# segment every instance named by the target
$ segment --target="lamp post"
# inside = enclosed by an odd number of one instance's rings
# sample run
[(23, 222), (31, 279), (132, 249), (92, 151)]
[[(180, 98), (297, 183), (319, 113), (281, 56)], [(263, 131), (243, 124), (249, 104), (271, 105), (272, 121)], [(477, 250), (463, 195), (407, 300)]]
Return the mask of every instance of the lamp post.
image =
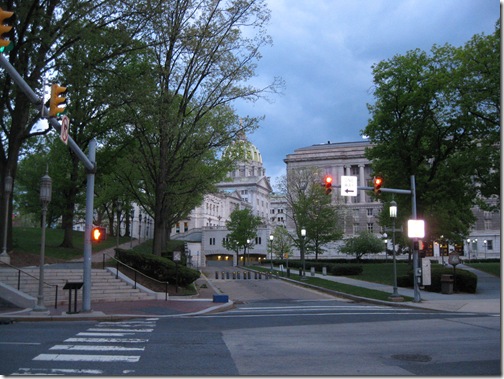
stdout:
[(471, 257), (470, 256), (470, 238), (469, 237), (466, 241), (467, 243), (467, 247), (468, 259), (470, 262)]
[(0, 260), (6, 263), (10, 263), (10, 258), (7, 252), (7, 241), (9, 213), (9, 203), (10, 195), (12, 192), (13, 180), (9, 173), (4, 179), (4, 186), (5, 208), (4, 230), (3, 237), (3, 243), (2, 252), (0, 256)]
[(246, 259), (248, 264), (250, 264), (250, 258), (249, 254), (250, 246), (249, 248), (250, 240), (251, 239), (247, 239), (247, 247), (246, 245), (247, 251), (247, 255)]
[(42, 230), (41, 245), (40, 256), (39, 279), (39, 286), (37, 300), (37, 304), (33, 310), (36, 311), (45, 311), (47, 310), (44, 304), (44, 296), (43, 292), (44, 278), (45, 245), (46, 219), (47, 209), (49, 204), (51, 200), (52, 184), (52, 180), (47, 173), (41, 178), (40, 194), (40, 198), (42, 205)]
[(270, 252), (271, 256), (270, 261), (270, 268), (272, 272), (273, 270), (273, 242), (274, 238), (273, 234), (270, 234), (269, 238), (270, 242)]
[(388, 238), (387, 240), (388, 236), (387, 233), (383, 233), (382, 236), (385, 246), (385, 259), (387, 262), (387, 252)]
[(485, 260), (487, 257), (487, 240), (484, 240), (483, 243), (485, 250)]
[(306, 230), (303, 226), (301, 229), (301, 251), (302, 271), (302, 275), (301, 279), (303, 280), (306, 278), (305, 275), (305, 244)]
[(116, 245), (117, 249), (119, 247), (120, 229), (120, 224), (121, 212), (122, 208), (121, 206), (121, 202), (118, 201), (116, 205), (117, 219), (117, 227), (116, 234), (117, 232), (116, 239)]
[(397, 281), (397, 271), (396, 260), (395, 237), (395, 221), (397, 217), (397, 204), (393, 199), (390, 204), (389, 213), (391, 219), (392, 217), (392, 225), (393, 223), (392, 232), (392, 239), (393, 261), (393, 270), (394, 278), (393, 289), (393, 293), (391, 296), (392, 299), (398, 299), (402, 297), (398, 294)]

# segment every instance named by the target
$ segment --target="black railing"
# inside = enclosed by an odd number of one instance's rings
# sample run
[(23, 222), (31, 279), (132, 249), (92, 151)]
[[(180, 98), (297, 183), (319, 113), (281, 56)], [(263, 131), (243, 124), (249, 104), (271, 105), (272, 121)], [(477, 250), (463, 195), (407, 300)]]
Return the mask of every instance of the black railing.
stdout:
[(103, 269), (105, 269), (106, 261), (105, 257), (112, 259), (116, 262), (116, 279), (118, 279), (119, 269), (120, 266), (125, 267), (133, 272), (134, 289), (138, 288), (137, 287), (137, 274), (146, 279), (161, 285), (164, 285), (165, 291), (165, 301), (168, 300), (168, 289), (169, 281), (160, 281), (147, 275), (128, 265), (120, 261), (114, 257), (104, 253), (103, 256)]
[[(19, 268), (2, 261), (0, 261), (1, 264), (8, 266), (13, 269), (18, 271), (17, 272), (17, 290), (21, 291), (21, 274), (24, 274), (36, 280), (37, 281), (39, 281), (39, 278), (30, 274), (30, 273), (26, 272)], [(58, 286), (59, 285), (55, 284), (48, 283), (44, 281), (43, 284), (50, 287), (55, 287), (55, 297), (54, 308), (57, 309), (58, 299)]]

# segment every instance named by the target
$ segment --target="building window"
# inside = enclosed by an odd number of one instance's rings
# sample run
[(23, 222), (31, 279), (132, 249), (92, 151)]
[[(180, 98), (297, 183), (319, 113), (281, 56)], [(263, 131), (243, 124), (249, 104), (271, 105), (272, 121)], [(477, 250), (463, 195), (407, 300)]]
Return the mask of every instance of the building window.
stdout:
[(368, 208), (367, 211), (367, 216), (373, 216), (373, 208)]
[(255, 239), (255, 243), (256, 245), (260, 245), (261, 243), (261, 237), (256, 237)]
[(493, 250), (493, 240), (486, 240), (486, 249), (489, 250)]
[(180, 223), (177, 223), (176, 226), (176, 233), (180, 233)]
[(353, 226), (353, 234), (357, 234), (359, 231), (359, 223), (354, 223)]
[(367, 228), (368, 232), (371, 232), (372, 233), (374, 229), (374, 224), (372, 223), (367, 223)]
[(488, 219), (484, 220), (484, 229), (487, 230), (491, 230), (492, 228), (492, 220)]
[(209, 244), (211, 245), (215, 245), (215, 238), (213, 237), (209, 239)]
[(188, 230), (188, 222), (184, 222), (184, 232), (187, 232)]
[(275, 209), (271, 209), (270, 212), (271, 214), (275, 214)]

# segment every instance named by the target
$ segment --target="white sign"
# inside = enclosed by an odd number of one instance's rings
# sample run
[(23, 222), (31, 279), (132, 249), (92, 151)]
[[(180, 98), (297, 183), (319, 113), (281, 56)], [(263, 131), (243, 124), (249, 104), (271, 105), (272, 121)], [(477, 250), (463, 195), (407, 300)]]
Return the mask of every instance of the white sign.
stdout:
[(341, 196), (357, 196), (357, 176), (341, 176)]
[(431, 262), (429, 258), (422, 258), (422, 285), (424, 286), (428, 286), (432, 284), (431, 279)]
[(66, 144), (68, 143), (69, 127), (70, 121), (68, 116), (64, 115), (63, 114), (61, 124), (60, 139)]

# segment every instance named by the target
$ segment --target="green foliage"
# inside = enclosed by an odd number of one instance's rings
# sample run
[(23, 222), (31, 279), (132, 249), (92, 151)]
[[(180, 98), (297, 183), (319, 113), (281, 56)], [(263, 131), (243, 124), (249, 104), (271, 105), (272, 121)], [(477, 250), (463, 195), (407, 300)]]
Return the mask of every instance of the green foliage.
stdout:
[(357, 236), (348, 239), (344, 241), (344, 245), (340, 247), (340, 252), (346, 254), (355, 255), (358, 260), (365, 254), (375, 254), (383, 251), (384, 248), (382, 240), (374, 235), (373, 233), (366, 231), (361, 231)]
[(128, 265), (148, 276), (160, 281), (166, 281), (172, 284), (175, 283), (178, 269), (178, 284), (181, 286), (186, 286), (192, 283), (201, 276), (200, 275), (199, 271), (189, 268), (179, 264), (177, 269), (175, 263), (169, 259), (151, 254), (144, 254), (135, 252), (131, 250), (115, 249), (116, 253), (116, 258), (123, 263)]
[[(286, 228), (278, 226), (274, 229), (273, 234), (273, 244), (272, 242), (273, 255), (281, 259), (286, 253), (289, 257), (292, 253), (292, 239), (289, 234)], [(271, 244), (268, 244), (268, 249), (271, 249)]]
[[(489, 197), (499, 195), (497, 178), (500, 174), (499, 121), (499, 24), (491, 36), (478, 35), (472, 38), (465, 46), (458, 48), (449, 45), (432, 47), (430, 54), (417, 49), (373, 65), (375, 103), (368, 106), (371, 116), (369, 123), (362, 132), (369, 137), (372, 146), (365, 154), (371, 160), (374, 172), (384, 174), (384, 187), (410, 189), (410, 176), (415, 175), (418, 216), (426, 220), (426, 239), (435, 239), (441, 236), (458, 243), (468, 232), (475, 219), (471, 210), (479, 194)], [(400, 210), (398, 224), (404, 223), (410, 216), (411, 203), (409, 197), (395, 197)], [(391, 196), (383, 193), (382, 198), (388, 200)]]
[[(226, 227), (230, 231), (223, 245), (227, 250), (234, 251), (238, 251), (240, 247), (246, 247), (251, 248), (257, 234), (257, 229), (262, 223), (262, 219), (258, 216), (254, 215), (251, 209), (245, 208), (244, 210), (236, 209), (231, 213), (230, 218), (226, 223)], [(250, 242), (246, 243), (248, 239)]]

